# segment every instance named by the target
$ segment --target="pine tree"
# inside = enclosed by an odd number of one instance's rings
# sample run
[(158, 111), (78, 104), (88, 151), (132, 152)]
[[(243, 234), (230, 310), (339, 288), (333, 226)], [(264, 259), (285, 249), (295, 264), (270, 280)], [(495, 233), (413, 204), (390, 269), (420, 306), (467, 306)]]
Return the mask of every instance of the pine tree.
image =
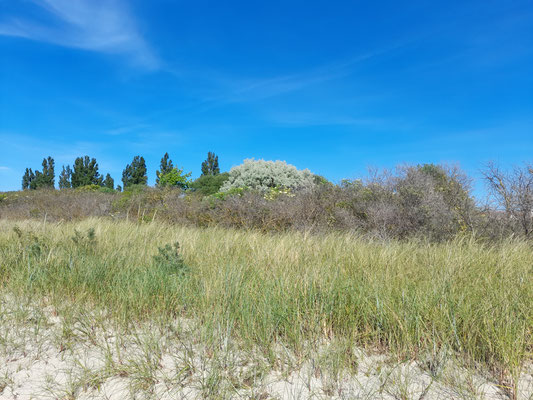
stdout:
[(23, 190), (32, 189), (32, 183), (35, 178), (35, 174), (33, 172), (31, 168), (26, 168), (25, 173), (23, 176), (22, 181), (22, 188)]
[(132, 185), (147, 185), (147, 170), (145, 161), (142, 156), (134, 156), (132, 163), (127, 165), (123, 171), (122, 178), (124, 189)]
[(35, 174), (35, 176), (32, 180), (30, 184), (30, 189), (35, 190), (39, 188), (42, 181), (42, 174), (40, 171), (36, 170), (34, 174)]
[(54, 173), (55, 162), (53, 158), (49, 156), (47, 159), (43, 159), (42, 166), (43, 167), (42, 172), (40, 175), (40, 178), (37, 184), (38, 188), (54, 188), (55, 182), (55, 171)]
[(125, 189), (130, 185), (132, 184), (132, 167), (128, 163), (126, 167), (123, 171), (122, 176), (122, 180), (124, 188)]
[(37, 171), (33, 172), (31, 168), (30, 169), (26, 168), (25, 174), (23, 175), (22, 184), (22, 189), (31, 189), (33, 190), (41, 188), (54, 188), (55, 178), (54, 167), (55, 163), (53, 158), (49, 156), (48, 158), (43, 159), (42, 166), (43, 167), (42, 171), (35, 170)]
[(71, 186), (75, 188), (88, 185), (102, 185), (102, 178), (98, 171), (98, 165), (95, 158), (90, 159), (87, 155), (84, 158), (80, 157), (76, 158), (71, 176)]
[(107, 173), (104, 181), (103, 182), (103, 186), (110, 189), (114, 189), (114, 181), (112, 177), (111, 177), (109, 173)]
[(67, 167), (63, 166), (62, 169), (61, 173), (59, 177), (59, 188), (61, 189), (70, 188), (72, 187), (71, 182), (72, 171), (69, 165), (65, 166)]
[(218, 175), (220, 172), (220, 170), (218, 162), (218, 156), (214, 154), (216, 153), (210, 152), (208, 152), (207, 159), (203, 162), (201, 167), (202, 175), (202, 176), (207, 175)]
[(173, 165), (172, 160), (170, 160), (168, 152), (166, 152), (161, 160), (160, 165), (160, 170), (156, 170), (156, 185), (158, 185), (159, 187), (160, 181), (160, 177), (165, 174), (169, 173), (173, 169)]

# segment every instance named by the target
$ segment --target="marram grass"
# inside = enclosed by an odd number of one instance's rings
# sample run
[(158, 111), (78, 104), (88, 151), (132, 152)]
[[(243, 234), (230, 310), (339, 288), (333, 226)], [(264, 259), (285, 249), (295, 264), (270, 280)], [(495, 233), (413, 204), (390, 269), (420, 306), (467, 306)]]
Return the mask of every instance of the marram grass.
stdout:
[[(370, 242), (349, 234), (306, 235), (301, 233), (267, 234), (251, 231), (210, 228), (179, 227), (156, 223), (138, 224), (95, 219), (75, 223), (0, 222), (0, 282), (2, 294), (49, 298), (55, 302), (108, 311), (117, 320), (132, 322), (140, 319), (186, 317), (201, 322), (206, 328), (224, 326), (240, 341), (267, 349), (279, 341), (298, 351), (314, 341), (338, 339), (356, 345), (387, 349), (405, 357), (450, 352), (471, 362), (480, 362), (498, 370), (513, 374), (533, 358), (533, 248), (529, 242), (510, 241), (494, 246), (483, 245), (472, 239), (459, 239), (445, 244), (427, 244), (419, 242)], [(178, 242), (187, 269), (177, 271), (170, 265), (156, 261), (159, 247)]]

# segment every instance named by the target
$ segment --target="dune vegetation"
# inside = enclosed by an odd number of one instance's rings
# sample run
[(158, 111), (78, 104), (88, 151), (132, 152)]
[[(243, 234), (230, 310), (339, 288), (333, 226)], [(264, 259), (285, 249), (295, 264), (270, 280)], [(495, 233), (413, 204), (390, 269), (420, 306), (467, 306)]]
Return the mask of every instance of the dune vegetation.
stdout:
[[(327, 344), (337, 370), (355, 369), (359, 361), (354, 348), (370, 352), (386, 353), (400, 361), (413, 360), (435, 375), (444, 364), (451, 360), (462, 368), (487, 371), (510, 398), (518, 398), (520, 376), (530, 369), (533, 351), (533, 254), (530, 242), (513, 238), (490, 245), (467, 235), (437, 244), (417, 239), (399, 242), (363, 239), (352, 233), (325, 233), (318, 235), (294, 231), (274, 233), (217, 227), (175, 226), (153, 219), (149, 222), (112, 221), (108, 218), (89, 218), (77, 222), (3, 221), (0, 227), (0, 282), (3, 298), (26, 302), (43, 302), (57, 310), (66, 322), (81, 312), (100, 316), (107, 325), (119, 327), (126, 332), (145, 323), (164, 323), (177, 320), (192, 321), (202, 327), (202, 335), (216, 341), (222, 329), (244, 351), (259, 352), (271, 369), (276, 367), (279, 345), (299, 358)], [(0, 318), (6, 323), (8, 307), (0, 307)]]

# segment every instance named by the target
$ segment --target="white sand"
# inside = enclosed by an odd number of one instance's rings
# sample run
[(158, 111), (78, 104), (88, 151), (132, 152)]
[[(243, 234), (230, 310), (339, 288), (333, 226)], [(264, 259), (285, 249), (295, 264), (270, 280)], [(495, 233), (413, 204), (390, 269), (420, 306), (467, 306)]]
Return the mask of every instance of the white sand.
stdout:
[[(261, 354), (245, 353), (221, 330), (219, 342), (208, 344), (202, 342), (200, 332), (191, 321), (175, 321), (164, 328), (160, 326), (146, 326), (124, 333), (115, 328), (92, 325), (90, 316), (78, 317), (75, 322), (69, 323), (58, 317), (51, 307), (24, 306), (4, 298), (0, 303), (0, 399), (191, 399), (214, 398), (301, 399), (508, 399), (505, 390), (486, 374), (460, 368), (450, 362), (443, 362), (433, 375), (413, 361), (393, 362), (384, 355), (370, 355), (356, 349), (357, 365), (352, 371), (336, 371), (323, 361), (329, 347), (325, 344), (317, 352), (298, 359), (281, 345), (272, 367)], [(526, 368), (519, 382), (519, 399), (533, 399), (533, 368)]]

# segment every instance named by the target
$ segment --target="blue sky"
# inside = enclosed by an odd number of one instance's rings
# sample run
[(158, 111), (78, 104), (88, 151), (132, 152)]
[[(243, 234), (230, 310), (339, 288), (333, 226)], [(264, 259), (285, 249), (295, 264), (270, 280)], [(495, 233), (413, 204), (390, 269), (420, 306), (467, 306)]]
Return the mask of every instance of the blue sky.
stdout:
[(56, 159), (56, 172), (82, 154), (97, 158), (102, 173), (110, 173), (119, 184), (123, 167), (138, 153), (147, 159), (150, 184), (164, 152), (168, 150), (174, 163), (198, 176), (207, 152), (215, 150), (225, 171), (247, 158), (280, 159), (335, 180), (364, 176), (368, 167), (391, 167), (400, 163), (456, 162), (475, 178), (490, 159), (507, 166), (533, 160), (533, 2), (525, 0), (441, 1), (285, 1), (59, 0), (0, 0), (0, 190), (18, 190), (25, 167), (39, 168), (43, 157), (50, 155)]

